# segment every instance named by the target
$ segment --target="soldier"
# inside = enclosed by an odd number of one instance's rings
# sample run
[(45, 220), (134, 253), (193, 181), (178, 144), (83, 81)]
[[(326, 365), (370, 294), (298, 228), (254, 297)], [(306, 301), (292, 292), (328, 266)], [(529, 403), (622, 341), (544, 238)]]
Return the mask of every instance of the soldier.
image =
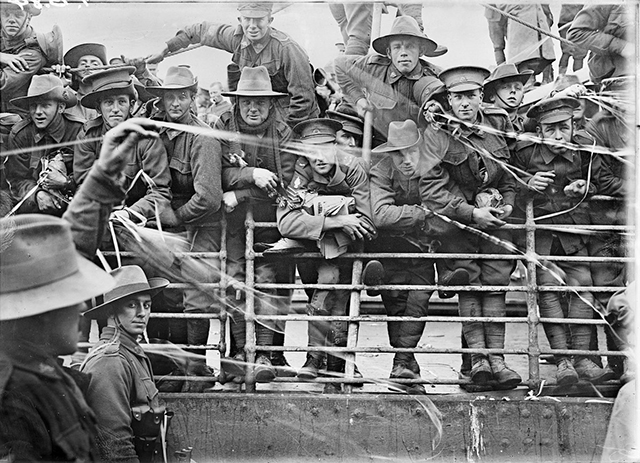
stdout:
[(354, 108), (346, 102), (341, 102), (335, 109), (326, 111), (326, 117), (337, 121), (342, 124), (342, 128), (336, 132), (336, 143), (342, 146), (344, 150), (353, 155), (361, 157), (361, 153), (363, 130), (364, 122), (362, 118), (358, 116)]
[[(303, 283), (334, 284), (348, 284), (351, 280), (351, 262), (334, 263), (330, 260), (346, 252), (347, 248), (375, 236), (369, 197), (369, 184), (364, 161), (341, 151), (336, 144), (336, 132), (343, 127), (339, 122), (328, 119), (312, 119), (297, 125), (293, 130), (298, 134), (304, 155), (298, 157), (295, 173), (288, 190), (288, 206), (277, 208), (278, 229), (285, 238), (314, 240), (326, 260), (298, 263), (298, 269)], [(313, 290), (307, 309), (309, 315), (326, 315), (343, 316), (347, 314), (347, 307), (351, 290)], [(345, 322), (319, 322), (309, 322), (309, 346), (330, 346), (345, 347), (347, 342), (347, 326)], [(323, 362), (324, 352), (308, 352), (306, 361), (297, 376), (303, 379), (316, 379)], [(342, 375), (345, 370), (345, 359), (330, 353), (327, 357), (327, 371)], [(342, 389), (340, 383), (326, 383), (325, 392), (340, 393)], [(334, 211), (330, 213), (318, 212), (323, 209)], [(330, 200), (322, 197), (332, 195)]]
[(88, 318), (107, 318), (107, 326), (102, 329), (99, 342), (90, 351), (81, 367), (81, 371), (90, 375), (86, 396), (89, 404), (95, 413), (97, 421), (97, 432), (98, 456), (101, 461), (113, 461), (152, 462), (155, 444), (164, 423), (165, 407), (159, 404), (158, 391), (153, 380), (153, 373), (149, 359), (138, 342), (145, 331), (151, 313), (152, 299), (168, 285), (169, 281), (163, 278), (147, 278), (139, 266), (123, 266), (110, 273), (117, 283), (114, 288), (104, 294), (104, 303), (85, 311), (82, 315)]
[[(435, 217), (423, 206), (419, 187), (423, 158), (421, 150), (422, 138), (414, 121), (408, 120), (402, 123), (392, 121), (386, 143), (374, 148), (373, 153), (384, 155), (370, 170), (372, 210), (375, 224), (380, 234), (371, 247), (374, 252), (415, 253), (434, 252), (437, 238), (432, 235), (437, 226), (443, 229), (443, 221)], [(435, 285), (434, 261), (426, 259), (390, 259), (384, 262), (384, 270), (378, 261), (370, 261), (365, 268), (363, 278), (365, 284), (370, 284), (371, 274), (377, 271), (384, 275), (378, 284), (421, 285)], [(404, 291), (382, 291), (382, 299), (388, 316), (425, 317), (428, 312), (428, 306), (432, 291)], [(389, 322), (387, 326), (390, 343), (393, 348), (415, 348), (423, 333), (426, 323), (422, 321)], [(390, 379), (420, 379), (420, 368), (413, 353), (395, 353)], [(469, 276), (465, 269), (459, 268), (448, 279), (448, 284), (468, 284)], [(399, 385), (410, 394), (426, 394), (423, 384)], [(438, 261), (439, 274), (445, 274), (444, 261)]]
[(284, 93), (286, 97), (277, 99), (276, 107), (288, 124), (292, 127), (297, 123), (318, 115), (318, 108), (314, 91), (314, 84), (308, 56), (304, 49), (285, 33), (271, 27), (272, 18), (272, 3), (242, 3), (238, 8), (240, 16), (238, 26), (205, 22), (188, 26), (178, 32), (176, 36), (169, 41), (163, 50), (147, 59), (150, 64), (162, 61), (167, 54), (184, 48), (190, 44), (200, 44), (226, 51), (233, 54), (232, 61), (228, 68), (230, 91), (235, 90), (242, 70), (246, 67), (266, 66), (274, 91)]
[[(507, 25), (508, 21), (507, 17), (491, 8), (485, 7), (485, 13), (484, 15), (488, 24), (489, 36), (493, 45), (494, 55), (496, 63), (498, 66), (506, 62), (505, 52), (507, 32)], [(496, 7), (496, 5), (494, 4), (490, 6)]]
[[(221, 143), (211, 136), (199, 135), (174, 129), (162, 128), (159, 135), (168, 155), (171, 177), (172, 207), (166, 211), (163, 221), (166, 226), (186, 228), (190, 252), (219, 252), (221, 242), (221, 208), (222, 198), (221, 173)], [(157, 119), (207, 129), (207, 125), (195, 117), (190, 110), (198, 88), (198, 82), (189, 69), (184, 67), (169, 67), (162, 86), (148, 87), (148, 91), (160, 97), (161, 112), (155, 116)], [(183, 259), (181, 263), (182, 276), (187, 283), (194, 282), (214, 283), (219, 281), (219, 266), (216, 259)], [(213, 290), (185, 289), (183, 304), (185, 313), (211, 312), (219, 310)], [(209, 320), (187, 320), (187, 334), (188, 344), (207, 344), (209, 332)]]
[(11, 99), (26, 95), (31, 79), (35, 75), (46, 65), (47, 57), (39, 44), (38, 35), (30, 24), (31, 18), (40, 14), (42, 10), (28, 2), (22, 5), (6, 0), (1, 0), (0, 5), (0, 28), (2, 32), (2, 48), (0, 52), (0, 91), (2, 95), (0, 102), (0, 112), (15, 112), (19, 110), (8, 105)]
[(209, 117), (210, 119), (207, 123), (212, 126), (214, 126), (218, 119), (226, 112), (230, 111), (232, 107), (230, 101), (222, 96), (223, 88), (222, 83), (218, 82), (214, 82), (209, 89), (211, 100), (212, 105), (210, 109)]
[(635, 26), (633, 16), (627, 11), (628, 7), (625, 3), (613, 5), (587, 5), (575, 17), (567, 34), (567, 39), (587, 49), (591, 52), (588, 63), (590, 78), (594, 83), (599, 84), (607, 78), (633, 75), (633, 65), (636, 54), (633, 40), (630, 36)]
[[(566, 212), (536, 223), (572, 224), (590, 224), (587, 206), (579, 203), (588, 195), (596, 193), (598, 185), (604, 186), (599, 167), (600, 160), (597, 155), (591, 156), (589, 152), (567, 147), (566, 143), (576, 143), (572, 124), (573, 112), (579, 105), (574, 98), (556, 97), (540, 101), (528, 111), (527, 116), (535, 120), (537, 124), (537, 134), (545, 143), (535, 144), (531, 141), (518, 142), (513, 164), (527, 173), (522, 179), (527, 186), (520, 187), (518, 193), (519, 206), (523, 211), (528, 199), (533, 198), (536, 216), (564, 211)], [(584, 291), (569, 295), (568, 317), (562, 312), (559, 293), (546, 291), (539, 294), (540, 313), (543, 317), (592, 319), (594, 298), (590, 292)], [(536, 230), (536, 252), (541, 255), (587, 256), (587, 240), (584, 235)], [(596, 383), (606, 379), (606, 372), (587, 357), (576, 356), (573, 363), (568, 355), (555, 355), (557, 370), (557, 384), (563, 386), (575, 383), (579, 378)], [(570, 325), (571, 343), (568, 342), (564, 326), (559, 324), (543, 324), (551, 348), (589, 350), (591, 330), (590, 325)], [(589, 263), (557, 261), (556, 265), (567, 274), (565, 282), (577, 286), (593, 286)], [(538, 267), (536, 273), (538, 284), (542, 286), (551, 286), (561, 284), (548, 268)]]
[(10, 103), (29, 112), (30, 118), (22, 120), (13, 127), (9, 137), (10, 149), (25, 150), (17, 155), (8, 157), (6, 161), (6, 173), (15, 201), (24, 201), (17, 211), (21, 213), (38, 212), (61, 216), (75, 190), (75, 182), (73, 178), (73, 153), (71, 148), (53, 149), (40, 149), (41, 146), (74, 141), (82, 127), (83, 121), (76, 117), (65, 113), (65, 109), (75, 106), (77, 101), (72, 91), (64, 88), (61, 79), (52, 75), (39, 75), (33, 77), (26, 96), (13, 99)]
[[(94, 140), (107, 131), (128, 119), (137, 96), (131, 77), (135, 67), (121, 67), (96, 72), (86, 77), (84, 83), (91, 85), (92, 91), (81, 99), (81, 104), (85, 107), (97, 110), (101, 117), (86, 122), (78, 135), (79, 144), (75, 145), (73, 173), (76, 183), (82, 183), (88, 170), (95, 161), (100, 150), (101, 142)], [(171, 181), (165, 147), (160, 140), (142, 140), (135, 149), (135, 161), (128, 164), (125, 172), (128, 194), (124, 209), (113, 213), (117, 216), (122, 216), (135, 222), (142, 222), (141, 218), (152, 219), (156, 217), (156, 206), (161, 213), (168, 207), (171, 199), (170, 185)], [(153, 186), (146, 184), (137, 173), (142, 170), (153, 182)]]
[(80, 390), (88, 379), (79, 373), (60, 366), (56, 357), (71, 354), (77, 349), (78, 333), (78, 316), (85, 306), (84, 301), (110, 290), (116, 285), (114, 279), (89, 261), (94, 255), (104, 231), (99, 225), (106, 222), (112, 206), (123, 199), (125, 192), (121, 185), (121, 172), (139, 137), (158, 136), (147, 130), (150, 124), (129, 121), (105, 134), (100, 157), (62, 219), (39, 215), (24, 215), (0, 220), (3, 247), (0, 251), (0, 414), (0, 458), (15, 461), (92, 461), (95, 456), (95, 418)]
[[(230, 276), (240, 284), (245, 281), (245, 220), (248, 207), (252, 207), (254, 220), (258, 222), (276, 222), (275, 197), (290, 183), (295, 167), (295, 156), (283, 149), (291, 141), (292, 133), (276, 109), (278, 98), (286, 98), (286, 94), (273, 91), (267, 68), (259, 66), (255, 68), (244, 68), (236, 91), (222, 93), (234, 98), (233, 110), (225, 114), (216, 125), (216, 129), (225, 130), (237, 134), (223, 145), (223, 201), (227, 214), (227, 270)], [(275, 375), (295, 376), (295, 371), (288, 364), (282, 353), (269, 354), (258, 349), (262, 345), (281, 345), (284, 341), (284, 328), (268, 321), (262, 321), (256, 325), (256, 340), (258, 348), (254, 372), (257, 382), (271, 381)], [(230, 309), (232, 321), (231, 326), (232, 338), (235, 343), (228, 358), (222, 360), (222, 368), (225, 374), (239, 378), (245, 375), (245, 336), (244, 301), (235, 299), (240, 292), (235, 286), (228, 288), (228, 301), (233, 301)], [(255, 271), (256, 283), (293, 282), (292, 267), (285, 264), (263, 261), (257, 263)], [(257, 300), (256, 314), (289, 313), (289, 291), (266, 291)], [(264, 247), (268, 247), (279, 240), (281, 236), (275, 228), (263, 228), (255, 230), (254, 241)]]
[[(510, 155), (508, 143), (502, 135), (483, 131), (480, 127), (485, 125), (503, 133), (513, 131), (508, 115), (499, 108), (481, 108), (483, 81), (491, 74), (486, 69), (469, 66), (449, 68), (438, 77), (446, 86), (453, 119), (444, 125), (429, 125), (424, 132), (424, 146), (426, 151), (425, 170), (420, 180), (422, 202), (431, 210), (467, 225), (482, 229), (496, 238), (509, 239), (509, 233), (500, 230), (512, 211), (515, 198), (515, 179), (500, 165), (509, 161)], [(506, 366), (503, 355), (473, 353), (470, 376), (473, 383), (485, 386), (493, 379), (497, 389), (513, 389), (522, 381), (518, 374)], [(461, 259), (452, 261), (453, 268), (465, 268), (470, 276), (469, 284), (476, 287), (493, 285), (508, 286), (514, 264), (514, 260), (493, 260)], [(461, 316), (501, 317), (506, 315), (505, 293), (468, 291), (459, 293), (459, 311)], [(505, 254), (505, 248), (465, 230), (454, 230), (442, 238), (442, 251)], [(504, 348), (505, 323), (462, 322), (465, 338), (470, 348)]]
[(347, 99), (354, 107), (362, 118), (368, 110), (374, 112), (374, 128), (384, 137), (388, 132), (389, 123), (393, 121), (403, 121), (409, 118), (416, 121), (419, 114), (418, 106), (413, 95), (413, 86), (423, 76), (436, 76), (440, 69), (427, 61), (422, 60), (420, 56), (433, 54), (438, 45), (421, 32), (416, 21), (408, 16), (400, 16), (395, 20), (389, 33), (374, 40), (373, 47), (377, 54), (365, 56), (342, 55), (335, 59), (337, 80)]
[(516, 132), (521, 133), (525, 132), (525, 121), (523, 116), (518, 113), (519, 109), (524, 97), (524, 86), (534, 72), (531, 70), (527, 70), (520, 72), (514, 64), (505, 63), (498, 66), (494, 69), (484, 83), (484, 101), (504, 110), (508, 113), (510, 120)]
[[(587, 50), (581, 47), (572, 46), (564, 42), (560, 43), (562, 54), (559, 63), (559, 76), (565, 75), (567, 71), (570, 58), (573, 58), (572, 72), (576, 72), (583, 68), (583, 61), (587, 54)], [(581, 4), (561, 4), (560, 14), (558, 22), (558, 32), (561, 37), (566, 39), (571, 24), (578, 12), (585, 6)]]
[[(82, 83), (83, 78), (91, 74), (93, 69), (107, 64), (106, 48), (103, 44), (95, 43), (82, 43), (73, 47), (65, 53), (64, 57), (65, 69), (80, 69), (70, 74), (70, 87), (77, 92), (77, 98), (80, 99), (85, 95), (91, 91), (90, 86)], [(87, 108), (81, 105), (76, 105), (72, 110), (66, 111), (79, 117), (83, 118), (85, 122), (97, 117), (98, 113), (93, 109)]]

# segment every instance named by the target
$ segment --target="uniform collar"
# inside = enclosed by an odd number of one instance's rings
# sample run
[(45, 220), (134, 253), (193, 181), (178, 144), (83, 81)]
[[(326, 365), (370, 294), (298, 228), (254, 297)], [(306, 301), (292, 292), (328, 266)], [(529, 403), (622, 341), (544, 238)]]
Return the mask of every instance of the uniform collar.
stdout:
[(15, 367), (32, 372), (40, 376), (52, 379), (62, 379), (62, 371), (55, 358), (50, 356), (39, 344), (26, 341), (20, 341), (18, 342), (14, 339), (7, 342), (0, 342), (1, 350), (7, 354), (11, 359)]
[(387, 70), (387, 82), (393, 84), (399, 80), (404, 77), (410, 80), (418, 80), (423, 74), (423, 64), (419, 61), (416, 67), (413, 71), (410, 76), (405, 76), (399, 71), (397, 69), (393, 63), (390, 64)]
[[(193, 117), (190, 111), (186, 111), (188, 112), (179, 119), (180, 120), (174, 121), (169, 121), (168, 117), (165, 111), (163, 118), (164, 121), (175, 123), (187, 125), (193, 125)], [(173, 140), (184, 132), (183, 131), (171, 128), (162, 127), (160, 131), (161, 134), (166, 134), (169, 140)]]
[(486, 132), (480, 128), (484, 125), (484, 121), (485, 117), (482, 111), (483, 110), (479, 110), (477, 116), (476, 121), (470, 125), (466, 123), (462, 123), (454, 122), (454, 131), (459, 130), (460, 134), (467, 137), (473, 134), (481, 138), (486, 138)]
[[(127, 333), (119, 329), (119, 336), (118, 340), (121, 346), (125, 348), (134, 354), (140, 357), (147, 357), (143, 350), (139, 343), (134, 339)], [(115, 327), (111, 326), (107, 326), (101, 331), (100, 341), (104, 341), (106, 342), (110, 340), (114, 337), (116, 332)]]
[(541, 146), (541, 157), (545, 164), (550, 164), (558, 156), (563, 158), (569, 162), (573, 162), (575, 153), (574, 151), (569, 149), (562, 154), (558, 155), (553, 153), (546, 144), (543, 143)]
[(60, 143), (65, 133), (66, 126), (63, 114), (57, 114), (48, 126), (42, 131), (36, 129), (36, 132), (34, 136), (34, 141), (39, 144), (48, 134), (56, 143)]

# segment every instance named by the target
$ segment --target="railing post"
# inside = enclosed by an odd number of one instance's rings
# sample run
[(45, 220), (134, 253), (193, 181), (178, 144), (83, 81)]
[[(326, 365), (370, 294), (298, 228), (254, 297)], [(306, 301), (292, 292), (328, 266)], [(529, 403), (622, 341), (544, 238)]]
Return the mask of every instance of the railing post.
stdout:
[(252, 205), (248, 205), (247, 208), (245, 224), (246, 232), (245, 257), (246, 270), (245, 275), (245, 313), (246, 329), (245, 346), (247, 366), (246, 369), (246, 392), (255, 392), (255, 379), (252, 366), (255, 364), (256, 352), (255, 308), (255, 288), (254, 284), (255, 268), (255, 254), (253, 248), (255, 223), (253, 217)]
[(528, 344), (529, 376), (529, 387), (536, 390), (540, 382), (540, 370), (539, 365), (540, 351), (538, 337), (538, 332), (539, 318), (537, 310), (537, 288), (535, 238), (535, 229), (533, 199), (528, 199), (526, 207), (526, 220), (525, 224), (526, 236), (527, 278), (527, 287), (526, 298), (528, 318)]
[[(360, 316), (360, 305), (361, 299), (360, 294), (360, 290), (354, 289), (350, 293), (349, 316), (351, 317)], [(358, 339), (359, 326), (359, 322), (355, 321), (348, 321), (348, 327), (347, 348), (356, 348)], [(352, 352), (344, 352), (345, 361), (345, 377), (351, 379), (354, 377), (355, 364), (356, 354)], [(360, 284), (362, 272), (363, 264), (361, 259), (357, 259), (353, 261), (352, 270), (352, 277), (351, 284), (355, 285)], [(352, 383), (344, 383), (344, 389), (346, 393), (351, 393), (353, 387)]]
[(227, 225), (226, 214), (223, 207), (221, 210), (221, 237), (219, 261), (220, 282), (218, 291), (220, 304), (219, 335), (219, 344), (218, 349), (220, 357), (225, 356), (226, 355), (227, 323), (228, 316), (227, 311), (227, 301), (226, 297), (228, 281), (226, 263), (227, 265), (227, 249), (226, 245), (227, 231)]

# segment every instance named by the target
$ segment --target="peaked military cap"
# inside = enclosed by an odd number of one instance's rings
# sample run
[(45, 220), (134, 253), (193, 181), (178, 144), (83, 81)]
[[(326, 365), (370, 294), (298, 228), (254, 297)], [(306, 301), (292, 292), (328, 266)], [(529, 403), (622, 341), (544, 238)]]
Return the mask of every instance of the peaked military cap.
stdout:
[(568, 97), (552, 97), (540, 101), (530, 108), (527, 113), (527, 117), (534, 119), (539, 123), (545, 123), (550, 124), (566, 120), (573, 117), (573, 111), (579, 107), (579, 103), (577, 99)]
[(475, 66), (458, 66), (449, 68), (441, 72), (438, 77), (445, 85), (446, 89), (450, 92), (461, 92), (479, 89), (483, 89), (483, 84), (486, 78), (490, 75), (490, 71), (484, 68)]
[(239, 5), (237, 9), (240, 14), (245, 17), (252, 18), (261, 18), (270, 15), (272, 12), (273, 3), (259, 3), (243, 3)]
[(294, 133), (298, 135), (299, 141), (306, 144), (321, 144), (333, 142), (336, 140), (336, 135), (337, 131), (343, 129), (343, 125), (339, 122), (335, 120), (323, 118), (316, 118), (298, 123), (293, 129)]
[(88, 108), (95, 109), (98, 99), (108, 93), (112, 94), (116, 91), (120, 91), (123, 94), (127, 94), (136, 99), (138, 96), (133, 83), (132, 76), (135, 70), (134, 66), (124, 66), (95, 72), (85, 77), (81, 82), (91, 88), (90, 92), (81, 99), (81, 105)]
[(330, 119), (336, 120), (342, 124), (342, 129), (346, 132), (360, 136), (363, 136), (363, 130), (364, 120), (357, 115), (357, 113), (353, 107), (346, 103), (342, 102), (335, 109), (335, 111), (329, 110), (326, 111), (326, 116)]

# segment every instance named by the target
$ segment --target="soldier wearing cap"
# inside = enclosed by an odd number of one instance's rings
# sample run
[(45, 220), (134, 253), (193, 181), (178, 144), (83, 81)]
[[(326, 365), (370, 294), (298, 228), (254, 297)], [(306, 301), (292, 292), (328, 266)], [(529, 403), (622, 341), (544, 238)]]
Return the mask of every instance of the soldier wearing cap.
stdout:
[[(87, 76), (83, 82), (91, 87), (91, 91), (80, 100), (84, 107), (94, 109), (98, 112), (99, 117), (86, 122), (78, 135), (79, 144), (74, 147), (74, 179), (78, 184), (82, 183), (87, 172), (96, 159), (102, 142), (94, 140), (129, 118), (137, 95), (131, 76), (136, 68), (130, 67), (121, 67), (96, 72)], [(124, 173), (127, 179), (126, 186), (129, 190), (124, 209), (113, 213), (138, 222), (142, 218), (153, 219), (156, 215), (156, 206), (161, 213), (168, 207), (171, 199), (170, 186), (171, 182), (166, 151), (161, 141), (156, 139), (140, 140), (136, 147), (134, 161), (129, 163)], [(137, 175), (140, 169), (154, 181), (151, 187)]]
[(10, 103), (29, 112), (29, 119), (23, 119), (13, 127), (9, 137), (9, 149), (18, 149), (23, 150), (20, 154), (8, 157), (5, 164), (7, 178), (15, 201), (24, 201), (18, 210), (19, 213), (39, 212), (61, 216), (75, 190), (75, 182), (73, 178), (73, 148), (51, 149), (42, 149), (38, 147), (54, 144), (75, 141), (84, 121), (63, 111), (68, 108), (75, 106), (77, 101), (72, 91), (63, 87), (63, 83), (58, 77), (51, 75), (39, 75), (33, 77), (26, 96), (12, 99)]
[[(451, 111), (448, 122), (438, 126), (430, 125), (424, 130), (425, 165), (420, 182), (422, 201), (429, 209), (466, 225), (482, 229), (487, 233), (502, 239), (510, 239), (510, 234), (500, 229), (512, 211), (515, 198), (515, 179), (500, 165), (510, 160), (509, 144), (502, 135), (486, 132), (481, 127), (488, 126), (500, 133), (508, 133), (514, 131), (508, 116), (501, 108), (481, 108), (483, 83), (490, 73), (486, 69), (470, 66), (461, 66), (445, 70), (438, 76), (447, 89)], [(522, 380), (517, 373), (506, 366), (503, 354), (472, 354), (471, 381), (485, 388), (493, 379), (496, 389), (514, 389)], [(511, 260), (489, 260), (468, 259), (452, 261), (453, 268), (464, 268), (470, 274), (470, 286), (500, 285), (508, 287), (515, 262)], [(506, 316), (505, 292), (487, 292), (465, 291), (459, 293), (459, 310), (461, 316)], [(504, 254), (508, 252), (503, 247), (464, 230), (457, 229), (442, 237), (442, 251)], [(504, 348), (505, 324), (499, 323), (462, 322), (464, 336), (470, 348)]]
[(276, 107), (290, 127), (309, 118), (318, 116), (318, 106), (315, 98), (314, 83), (308, 56), (302, 47), (286, 34), (272, 27), (272, 3), (242, 3), (238, 8), (240, 25), (236, 26), (206, 22), (190, 25), (179, 31), (175, 37), (168, 41), (164, 49), (159, 53), (151, 56), (147, 61), (151, 63), (161, 62), (167, 54), (184, 48), (191, 44), (201, 44), (232, 53), (232, 63), (228, 68), (230, 90), (235, 90), (242, 70), (246, 67), (266, 66), (274, 90), (285, 95), (276, 102)]
[(504, 110), (509, 114), (510, 121), (518, 133), (522, 133), (526, 130), (524, 126), (525, 122), (524, 117), (517, 112), (524, 98), (524, 86), (534, 72), (531, 70), (526, 70), (520, 73), (514, 64), (504, 63), (495, 68), (484, 82), (484, 101)]
[(437, 43), (427, 37), (420, 29), (414, 18), (407, 16), (401, 16), (396, 18), (389, 33), (374, 40), (372, 46), (377, 53), (366, 56), (343, 55), (335, 59), (337, 80), (347, 100), (354, 105), (359, 115), (364, 118), (366, 111), (374, 111), (374, 128), (384, 136), (388, 133), (388, 126), (391, 121), (403, 121), (409, 118), (417, 121), (419, 110), (413, 95), (413, 85), (424, 76), (436, 76), (441, 69), (422, 59), (423, 55), (430, 56), (438, 47)]
[[(600, 168), (601, 162), (599, 156), (574, 148), (581, 140), (575, 136), (572, 123), (573, 113), (579, 104), (574, 98), (556, 97), (540, 101), (528, 111), (527, 116), (535, 120), (537, 125), (537, 135), (543, 140), (542, 144), (527, 140), (519, 142), (512, 163), (527, 173), (521, 179), (527, 186), (518, 186), (518, 206), (523, 211), (527, 201), (532, 198), (534, 202), (534, 215), (539, 216), (564, 211), (564, 213), (542, 220), (537, 223), (570, 225), (590, 223), (587, 204), (582, 202), (586, 196), (598, 192), (599, 188), (605, 189), (610, 180)], [(554, 318), (573, 318), (590, 319), (593, 315), (592, 311), (594, 297), (589, 291), (581, 291), (579, 295), (571, 295), (569, 300), (568, 315), (564, 314), (560, 304), (560, 293), (544, 291), (539, 294), (540, 316)], [(587, 256), (587, 239), (584, 235), (536, 230), (536, 252), (541, 255)], [(606, 379), (607, 373), (587, 357), (575, 355), (573, 364), (569, 355), (556, 355), (558, 385), (569, 385), (577, 382), (579, 378), (596, 383)], [(570, 325), (571, 341), (567, 339), (565, 326), (557, 324), (543, 324), (551, 348), (589, 350), (591, 329), (588, 325)], [(538, 267), (536, 273), (538, 284), (542, 286), (552, 286), (569, 282), (576, 286), (593, 286), (589, 263), (557, 261), (556, 265), (566, 273), (566, 281), (561, 282), (547, 269)]]
[[(286, 98), (286, 94), (273, 91), (267, 68), (260, 66), (253, 68), (244, 68), (236, 90), (222, 93), (233, 98), (233, 110), (222, 115), (215, 128), (239, 134), (223, 143), (222, 175), (223, 189), (223, 203), (227, 213), (227, 270), (230, 276), (239, 282), (245, 282), (245, 224), (247, 209), (252, 208), (254, 220), (260, 222), (276, 222), (275, 198), (283, 193), (293, 174), (295, 166), (295, 155), (285, 149), (292, 137), (292, 132), (276, 109), (278, 99)], [(238, 378), (245, 376), (245, 339), (244, 300), (236, 287), (229, 287), (227, 300), (231, 305), (229, 309), (233, 321), (231, 325), (233, 343), (230, 358), (222, 359), (222, 368), (225, 374)], [(275, 374), (295, 375), (282, 354), (262, 352), (258, 349), (254, 372), (258, 383), (272, 380)], [(256, 264), (256, 283), (293, 282), (292, 266), (263, 261)], [(257, 302), (257, 313), (267, 314), (276, 311), (285, 315), (289, 310), (289, 290), (266, 291)], [(284, 341), (284, 332), (279, 325), (264, 321), (256, 325), (257, 345), (281, 345)], [(276, 228), (260, 228), (255, 230), (254, 241), (262, 246), (268, 246), (282, 238)]]
[(336, 132), (336, 143), (341, 146), (349, 153), (359, 157), (361, 156), (361, 152), (363, 131), (364, 120), (360, 117), (352, 106), (345, 102), (341, 102), (334, 110), (326, 110), (326, 118), (338, 121), (342, 124), (342, 128)]
[(228, 99), (222, 96), (223, 87), (221, 82), (213, 82), (209, 88), (212, 106), (208, 115), (209, 120), (206, 122), (210, 125), (213, 126), (223, 114), (231, 110), (232, 105)]
[(40, 14), (42, 10), (28, 2), (23, 6), (8, 0), (1, 0), (0, 5), (0, 28), (2, 32), (2, 48), (0, 52), (0, 91), (2, 95), (0, 102), (0, 112), (19, 112), (26, 114), (18, 108), (10, 106), (10, 99), (26, 95), (32, 78), (46, 65), (48, 59), (38, 40), (38, 36), (43, 34), (37, 34), (30, 24), (31, 18)]
[[(164, 127), (158, 132), (168, 154), (172, 197), (171, 209), (167, 209), (163, 219), (165, 225), (186, 230), (190, 252), (216, 252), (220, 250), (221, 236), (220, 228), (222, 195), (221, 174), (221, 146), (218, 140), (210, 136), (199, 135)], [(198, 80), (187, 67), (169, 67), (162, 86), (148, 87), (148, 91), (160, 97), (160, 112), (154, 117), (160, 120), (202, 128), (209, 127), (195, 116), (191, 109), (198, 87)], [(219, 281), (219, 264), (213, 259), (183, 259), (181, 265), (182, 275), (186, 282), (198, 282), (211, 283)], [(213, 292), (187, 288), (184, 292), (183, 304), (185, 313), (219, 311)], [(209, 320), (187, 320), (187, 338), (189, 344), (202, 345), (207, 343), (209, 328)]]
[[(284, 237), (299, 240), (309, 240), (317, 243), (316, 247), (325, 256), (325, 260), (298, 263), (298, 270), (304, 283), (335, 284), (348, 284), (351, 280), (351, 262), (332, 263), (332, 259), (346, 252), (348, 248), (373, 238), (375, 234), (370, 204), (368, 175), (363, 161), (342, 151), (336, 143), (336, 134), (343, 124), (330, 119), (311, 119), (297, 125), (294, 129), (300, 143), (299, 147), (303, 154), (296, 160), (296, 171), (287, 191), (288, 205), (277, 209), (278, 228)], [(310, 301), (306, 308), (309, 315), (346, 315), (350, 294), (349, 290), (313, 290), (309, 296)], [(344, 322), (322, 322), (309, 323), (309, 346), (346, 346), (347, 328)], [(309, 352), (305, 363), (298, 373), (298, 377), (309, 380), (317, 377), (325, 356), (323, 352)], [(345, 360), (342, 356), (327, 355), (327, 370), (339, 375), (345, 373)], [(338, 393), (342, 390), (339, 383), (326, 383), (325, 392)], [(338, 211), (326, 214), (319, 209), (335, 209)]]
[[(373, 149), (372, 152), (381, 158), (372, 167), (370, 173), (372, 210), (375, 224), (379, 231), (379, 235), (368, 250), (375, 252), (434, 253), (434, 228), (443, 226), (444, 222), (430, 214), (422, 204), (419, 185), (423, 159), (421, 148), (422, 137), (415, 122), (408, 120), (404, 122), (391, 122), (387, 142)], [(390, 259), (382, 263), (374, 260), (367, 263), (363, 275), (364, 284), (434, 285), (436, 280), (434, 266), (437, 262), (440, 279), (449, 272), (447, 284), (461, 285), (468, 283), (469, 277), (464, 269), (457, 269), (453, 275), (446, 269), (444, 260), (410, 259)], [(429, 301), (432, 291), (401, 291), (394, 290), (380, 292), (388, 316), (423, 317), (427, 315)], [(387, 327), (391, 346), (395, 348), (412, 348), (417, 346), (425, 327), (425, 321), (413, 321), (393, 322), (389, 321)], [(395, 353), (390, 379), (420, 379), (420, 368), (413, 353)], [(420, 384), (403, 385), (397, 385), (411, 394), (426, 394), (424, 387)]]
[(60, 366), (56, 357), (75, 353), (78, 340), (78, 316), (85, 306), (84, 301), (110, 290), (116, 285), (114, 279), (89, 261), (94, 255), (104, 232), (101, 225), (105, 223), (113, 205), (122, 200), (126, 191), (121, 187), (120, 174), (139, 137), (153, 136), (144, 125), (128, 122), (105, 134), (100, 158), (77, 193), (62, 219), (43, 215), (28, 214), (0, 219), (0, 232), (3, 244), (0, 254), (0, 387), (0, 458), (15, 461), (92, 461), (95, 457), (95, 418), (81, 391), (89, 380), (81, 373)]
[(140, 266), (122, 266), (111, 273), (117, 285), (103, 295), (103, 303), (83, 312), (85, 318), (102, 318), (107, 320), (107, 326), (102, 329), (99, 341), (88, 354), (81, 367), (81, 371), (91, 375), (86, 394), (87, 401), (96, 414), (98, 454), (100, 461), (152, 462), (156, 439), (159, 437), (161, 424), (164, 420), (165, 408), (159, 404), (158, 391), (153, 379), (153, 373), (149, 359), (140, 345), (139, 340), (144, 333), (151, 313), (152, 299), (168, 285), (169, 281), (163, 278), (147, 278)]

